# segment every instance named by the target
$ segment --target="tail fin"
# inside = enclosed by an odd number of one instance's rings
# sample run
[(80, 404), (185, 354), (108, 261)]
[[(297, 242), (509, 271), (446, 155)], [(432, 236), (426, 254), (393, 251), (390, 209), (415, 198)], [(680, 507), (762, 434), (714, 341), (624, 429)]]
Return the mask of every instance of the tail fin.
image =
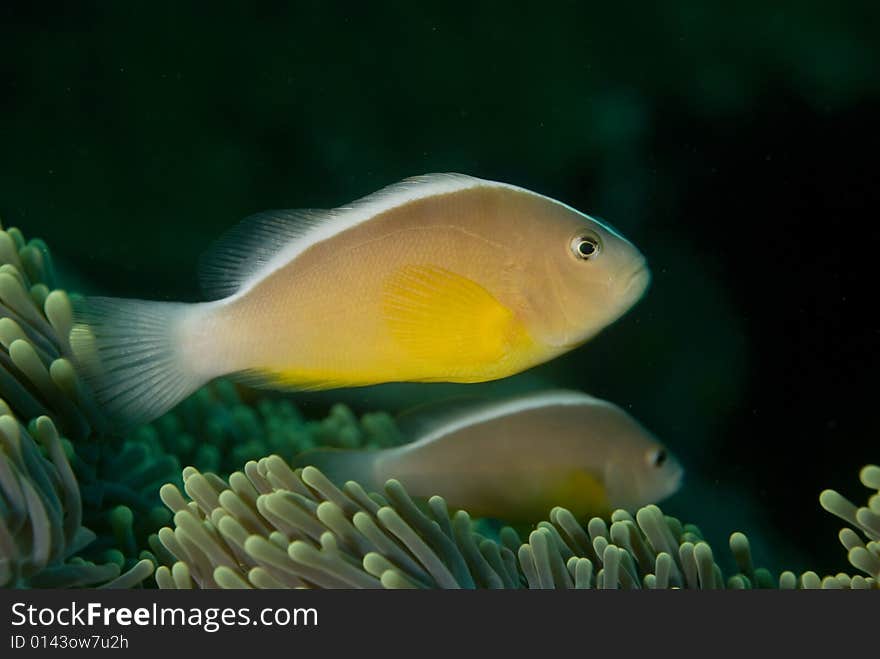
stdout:
[(304, 452), (294, 458), (293, 463), (296, 467), (314, 466), (335, 484), (339, 486), (350, 480), (356, 481), (369, 491), (377, 489), (381, 484), (377, 483), (374, 471), (375, 458), (383, 452), (381, 451), (330, 449), (313, 449)]
[(155, 419), (202, 385), (207, 380), (187, 367), (182, 324), (192, 306), (187, 304), (98, 297), (89, 297), (75, 304), (74, 328), (71, 333), (71, 346), (89, 384), (104, 412), (117, 427), (124, 428)]

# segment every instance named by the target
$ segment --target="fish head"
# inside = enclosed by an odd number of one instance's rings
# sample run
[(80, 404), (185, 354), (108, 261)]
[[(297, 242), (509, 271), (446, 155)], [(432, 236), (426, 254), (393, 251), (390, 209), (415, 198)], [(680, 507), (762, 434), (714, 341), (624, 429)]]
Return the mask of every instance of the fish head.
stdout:
[(609, 502), (613, 508), (622, 508), (633, 511), (642, 506), (660, 502), (675, 493), (681, 486), (684, 470), (676, 456), (657, 440), (644, 431), (643, 437), (630, 437), (622, 442), (606, 466), (605, 478)]
[(648, 504), (659, 502), (675, 493), (680, 487), (684, 472), (679, 460), (643, 426), (624, 410), (610, 402), (595, 399), (573, 411), (569, 418), (569, 427), (580, 426), (577, 449), (573, 452), (572, 459), (601, 473), (610, 509), (621, 508), (631, 511)]
[(651, 275), (645, 258), (633, 244), (607, 224), (566, 207), (563, 212), (557, 211), (549, 233), (542, 241), (546, 286), (544, 295), (538, 299), (539, 310), (536, 316), (540, 328), (537, 333), (546, 344), (564, 351), (582, 344), (625, 313), (642, 297), (650, 283)]

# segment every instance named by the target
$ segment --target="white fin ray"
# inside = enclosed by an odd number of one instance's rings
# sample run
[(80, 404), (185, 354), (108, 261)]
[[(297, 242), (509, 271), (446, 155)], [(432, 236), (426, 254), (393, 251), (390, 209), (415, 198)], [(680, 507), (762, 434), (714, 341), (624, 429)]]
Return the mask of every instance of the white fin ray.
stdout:
[(302, 238), (323, 222), (330, 211), (321, 209), (300, 209), (296, 210), (275, 210), (263, 212), (247, 217), (218, 239), (201, 258), (199, 264), (200, 283), (205, 294), (211, 299), (219, 299), (234, 294), (256, 272), (261, 271), (284, 246)]
[(487, 407), (496, 402), (493, 398), (471, 394), (467, 394), (418, 404), (403, 411), (395, 417), (395, 423), (402, 434), (410, 440), (416, 440), (457, 419), (470, 412)]

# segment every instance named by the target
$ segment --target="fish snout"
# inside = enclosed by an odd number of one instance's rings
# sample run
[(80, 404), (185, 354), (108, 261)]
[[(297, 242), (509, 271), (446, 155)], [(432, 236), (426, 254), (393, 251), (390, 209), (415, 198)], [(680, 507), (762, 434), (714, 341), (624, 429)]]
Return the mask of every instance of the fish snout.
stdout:
[(670, 480), (670, 486), (673, 493), (678, 491), (683, 485), (685, 474), (685, 468), (680, 464), (676, 464)]
[(649, 286), (651, 279), (651, 273), (645, 261), (641, 261), (623, 280), (623, 290), (625, 297), (639, 298)]

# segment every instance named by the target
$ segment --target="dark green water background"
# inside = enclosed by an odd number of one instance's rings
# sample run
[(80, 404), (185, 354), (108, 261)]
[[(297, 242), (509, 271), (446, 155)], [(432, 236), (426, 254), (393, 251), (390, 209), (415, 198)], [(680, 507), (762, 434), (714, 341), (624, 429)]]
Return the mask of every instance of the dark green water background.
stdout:
[[(745, 529), (756, 544), (757, 559), (771, 566), (835, 572), (846, 564), (835, 536), (838, 525), (818, 509), (817, 493), (828, 485), (863, 500), (855, 475), (862, 464), (880, 459), (876, 404), (879, 327), (872, 317), (877, 298), (877, 174), (880, 49), (876, 2), (768, 3), (747, 0), (726, 6), (696, 1), (660, 3), (391, 3), (257, 2), (221, 9), (206, 3), (6, 3), (0, 4), (0, 217), (47, 241), (76, 289), (159, 299), (198, 299), (195, 260), (212, 239), (243, 216), (268, 208), (337, 206), (411, 174), (455, 170), (528, 187), (609, 219), (646, 252), (655, 275), (652, 289), (635, 310), (584, 348), (518, 378), (486, 387), (494, 391), (546, 386), (578, 387), (626, 406), (680, 455), (689, 472), (686, 488), (664, 508), (700, 525), (720, 547), (731, 530)], [(450, 392), (451, 387), (396, 386), (298, 397), (307, 413), (319, 414), (331, 401), (344, 400), (357, 409), (396, 408)]]

